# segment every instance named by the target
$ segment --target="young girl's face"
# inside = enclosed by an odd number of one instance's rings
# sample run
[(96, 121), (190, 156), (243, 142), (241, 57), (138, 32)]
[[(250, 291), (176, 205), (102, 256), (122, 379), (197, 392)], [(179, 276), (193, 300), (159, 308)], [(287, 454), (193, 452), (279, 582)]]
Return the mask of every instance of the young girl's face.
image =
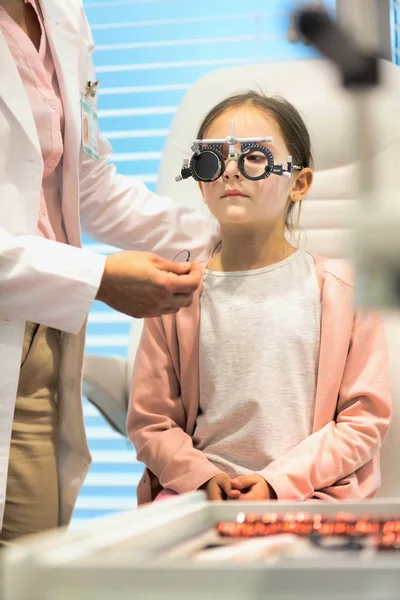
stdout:
[[(293, 186), (293, 176), (289, 178), (272, 174), (269, 178), (253, 181), (244, 177), (239, 170), (236, 159), (227, 162), (224, 174), (214, 182), (201, 184), (201, 188), (204, 199), (210, 211), (214, 215), (221, 225), (231, 225), (259, 227), (274, 227), (280, 219), (284, 225), (290, 191)], [(263, 143), (273, 154), (275, 164), (283, 163), (285, 168), (289, 153), (279, 128), (272, 117), (264, 112), (252, 107), (244, 107), (226, 111), (216, 119), (205, 133), (204, 138), (225, 138), (229, 133), (229, 122), (235, 122), (235, 136), (239, 138), (262, 137), (273, 137), (272, 143)], [(241, 152), (240, 143), (234, 150)]]

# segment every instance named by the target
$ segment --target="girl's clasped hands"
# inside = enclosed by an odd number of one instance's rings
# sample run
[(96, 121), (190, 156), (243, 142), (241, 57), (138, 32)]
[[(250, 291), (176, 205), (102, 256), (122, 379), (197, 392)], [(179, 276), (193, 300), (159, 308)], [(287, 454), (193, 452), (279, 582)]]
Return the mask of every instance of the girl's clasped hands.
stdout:
[(221, 473), (212, 478), (200, 488), (205, 490), (210, 501), (234, 500), (249, 501), (255, 501), (276, 499), (276, 495), (271, 487), (261, 475), (255, 474), (230, 478), (227, 474)]

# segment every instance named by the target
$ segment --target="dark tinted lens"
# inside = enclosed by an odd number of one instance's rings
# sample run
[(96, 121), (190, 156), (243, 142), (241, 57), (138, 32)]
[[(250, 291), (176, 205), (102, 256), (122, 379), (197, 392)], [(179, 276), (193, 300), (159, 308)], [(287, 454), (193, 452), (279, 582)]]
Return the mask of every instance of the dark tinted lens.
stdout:
[(193, 168), (198, 178), (202, 181), (213, 181), (220, 177), (222, 173), (222, 166), (221, 162), (218, 157), (214, 152), (210, 151), (205, 151), (198, 155), (194, 159), (193, 164)]

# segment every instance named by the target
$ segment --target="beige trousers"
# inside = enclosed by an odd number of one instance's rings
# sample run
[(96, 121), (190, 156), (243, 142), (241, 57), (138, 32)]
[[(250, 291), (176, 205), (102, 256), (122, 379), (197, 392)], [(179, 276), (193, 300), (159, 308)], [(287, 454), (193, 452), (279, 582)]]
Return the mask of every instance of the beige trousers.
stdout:
[(0, 541), (9, 542), (22, 536), (43, 531), (59, 525), (59, 508), (57, 462), (57, 407), (56, 400), (60, 354), (60, 331), (27, 321), (25, 332), (20, 374), (12, 432), (4, 518)]

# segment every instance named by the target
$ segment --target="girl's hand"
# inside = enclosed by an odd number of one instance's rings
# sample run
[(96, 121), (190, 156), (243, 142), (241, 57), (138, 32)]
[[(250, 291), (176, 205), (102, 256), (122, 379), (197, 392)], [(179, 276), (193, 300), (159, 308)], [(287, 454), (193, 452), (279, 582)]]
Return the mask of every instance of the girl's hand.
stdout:
[(231, 480), (227, 474), (221, 473), (213, 477), (200, 488), (205, 490), (207, 494), (208, 500), (212, 501), (233, 500), (238, 499), (240, 495), (240, 491), (232, 489)]
[(240, 476), (230, 480), (232, 486), (232, 490), (236, 490), (240, 491), (239, 500), (248, 501), (254, 501), (276, 499), (276, 495), (271, 487), (262, 476), (255, 474), (247, 476)]

